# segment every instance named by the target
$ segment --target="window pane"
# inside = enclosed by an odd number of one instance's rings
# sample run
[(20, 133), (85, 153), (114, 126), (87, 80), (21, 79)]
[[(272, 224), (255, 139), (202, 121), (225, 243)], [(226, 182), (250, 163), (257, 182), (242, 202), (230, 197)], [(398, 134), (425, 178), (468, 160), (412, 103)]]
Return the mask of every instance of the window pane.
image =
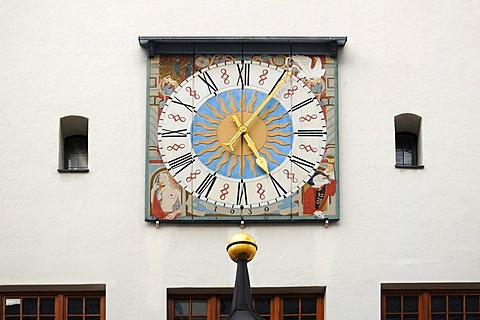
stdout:
[(68, 313), (69, 315), (80, 314), (80, 315), (83, 314), (83, 298), (68, 298)]
[(463, 315), (461, 314), (457, 314), (451, 315), (453, 314), (449, 314), (448, 319), (449, 320), (463, 320)]
[(467, 296), (466, 297), (466, 311), (469, 312), (480, 312), (480, 296), (478, 295), (469, 295)]
[(231, 299), (222, 298), (221, 300), (220, 298), (220, 314), (228, 314), (231, 310), (231, 303), (232, 305)]
[(99, 314), (100, 312), (100, 298), (85, 298), (86, 309), (85, 313), (88, 314)]
[(401, 320), (401, 316), (399, 315), (387, 315), (386, 318), (386, 320)]
[(38, 305), (38, 299), (36, 298), (26, 298), (22, 299), (22, 314), (25, 315), (37, 315)]
[(466, 320), (480, 320), (480, 315), (477, 314), (473, 315), (468, 315), (467, 313)]
[(8, 315), (20, 315), (20, 299), (6, 299), (6, 303), (5, 314)]
[(207, 305), (207, 303), (205, 299), (201, 300), (192, 300), (192, 314), (197, 315), (206, 315)]
[(55, 320), (55, 317), (49, 316), (42, 316), (41, 315), (40, 320)]
[(396, 164), (401, 165), (405, 164), (404, 163), (404, 160), (403, 149), (396, 149)]
[(83, 317), (81, 316), (70, 316), (69, 315), (68, 320), (83, 320)]
[(404, 315), (404, 320), (418, 320), (418, 315)]
[(283, 301), (283, 313), (286, 314), (298, 314), (299, 312), (299, 299), (297, 298), (285, 298)]
[(413, 165), (413, 155), (411, 151), (411, 150), (404, 149), (404, 165)]
[(432, 318), (430, 319), (435, 320), (446, 320), (446, 316), (444, 315), (432, 315)]
[(315, 314), (316, 312), (316, 299), (314, 298), (302, 298), (301, 301), (301, 309), (302, 314)]
[(418, 296), (404, 296), (403, 299), (404, 299), (403, 303), (404, 303), (403, 307), (403, 311), (406, 312), (418, 312)]
[(22, 320), (37, 320), (37, 316), (24, 316), (23, 315)]
[(88, 320), (100, 320), (100, 316), (86, 316), (85, 319)]
[(418, 139), (416, 135), (408, 132), (397, 132), (396, 135), (396, 165), (402, 165), (411, 166), (417, 164), (416, 153), (417, 155), (417, 139)]
[(437, 295), (433, 295), (431, 298), (431, 308), (432, 312), (446, 312), (446, 296), (442, 295), (443, 296)]
[(65, 147), (65, 153), (66, 169), (84, 169), (88, 168), (88, 161), (87, 140), (87, 136), (79, 136), (75, 137), (71, 137), (65, 138), (64, 149)]
[(174, 305), (174, 314), (177, 315), (188, 315), (189, 313), (189, 300), (175, 300)]
[(387, 296), (386, 299), (386, 312), (389, 313), (399, 313), (401, 310), (401, 296)]
[(256, 311), (260, 314), (269, 314), (270, 312), (270, 299), (268, 298), (257, 298), (259, 299), (255, 299), (255, 307)]
[[(255, 310), (265, 320), (316, 320), (318, 316), (316, 315), (319, 302), (318, 298), (313, 292), (307, 295), (299, 294), (294, 296), (275, 293), (262, 293), (252, 297)], [(208, 294), (209, 298), (198, 299), (199, 296), (193, 296), (188, 293), (167, 298), (170, 305), (168, 318), (174, 320), (205, 320), (209, 319), (211, 311), (212, 319), (225, 320), (230, 312), (232, 304), (232, 298), (227, 296)], [(274, 304), (278, 302), (278, 305)]]
[(448, 299), (449, 312), (462, 312), (463, 310), (463, 296), (456, 296), (450, 295), (449, 294)]
[(41, 298), (40, 301), (40, 315), (51, 315), (55, 314), (55, 299), (53, 298)]

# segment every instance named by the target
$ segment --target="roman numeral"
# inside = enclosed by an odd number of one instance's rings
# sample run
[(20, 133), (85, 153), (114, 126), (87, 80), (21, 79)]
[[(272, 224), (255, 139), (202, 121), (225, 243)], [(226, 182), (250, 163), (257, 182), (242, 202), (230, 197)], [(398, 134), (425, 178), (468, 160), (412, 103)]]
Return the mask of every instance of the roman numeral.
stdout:
[(304, 159), (298, 157), (294, 155), (290, 156), (289, 157), (292, 163), (296, 165), (303, 170), (307, 172), (309, 172), (313, 169), (315, 168), (315, 164), (311, 162)]
[[(285, 195), (287, 192), (275, 178), (274, 178), (270, 173), (269, 176), (276, 191), (279, 197), (280, 196)], [(281, 190), (282, 192), (279, 191)]]
[(184, 106), (188, 111), (193, 112), (195, 111), (193, 106), (185, 103), (180, 100), (176, 97), (175, 97), (170, 101), (173, 103), (174, 103)]
[(242, 63), (241, 68), (239, 64), (237, 64), (237, 68), (238, 70), (239, 76), (237, 80), (237, 84), (238, 86), (240, 82), (241, 84), (242, 91), (244, 88), (244, 86), (249, 85), (250, 71), (250, 64), (245, 64), (242, 60)]
[(196, 190), (195, 192), (199, 195), (203, 195), (201, 194), (206, 191), (205, 195), (203, 196), (208, 197), (209, 194), (217, 178), (215, 174), (216, 173), (212, 174), (209, 173), (202, 182)]
[(274, 89), (275, 89), (277, 85), (282, 79), (287, 71), (285, 70), (284, 70), (280, 77), (278, 79), (275, 84), (270, 91), (269, 94), (271, 94)]
[(195, 157), (190, 153), (188, 153), (183, 155), (169, 161), (167, 163), (170, 167), (169, 171), (170, 170), (174, 170), (178, 168), (180, 168), (175, 172), (174, 176), (176, 176), (179, 172), (183, 171), (186, 167), (190, 166), (195, 160)]
[(245, 182), (242, 181), (238, 183), (237, 188), (237, 195), (236, 204), (239, 205), (241, 204), (243, 198), (245, 204), (248, 204), (246, 185)]
[(217, 93), (218, 89), (216, 85), (213, 80), (207, 72), (204, 73), (197, 76), (206, 84), (210, 94), (213, 92), (216, 96), (216, 91)]
[(303, 137), (321, 137), (327, 134), (326, 133), (326, 132), (322, 130), (314, 129), (299, 129), (298, 131), (294, 132), (295, 135)]
[(187, 129), (170, 130), (168, 129), (162, 128), (163, 132), (161, 133), (160, 134), (162, 138), (171, 138), (182, 137), (186, 137), (189, 132), (187, 132)]
[(313, 98), (309, 98), (299, 103), (292, 107), (290, 111), (292, 112), (296, 111), (305, 106), (311, 103), (316, 99)]

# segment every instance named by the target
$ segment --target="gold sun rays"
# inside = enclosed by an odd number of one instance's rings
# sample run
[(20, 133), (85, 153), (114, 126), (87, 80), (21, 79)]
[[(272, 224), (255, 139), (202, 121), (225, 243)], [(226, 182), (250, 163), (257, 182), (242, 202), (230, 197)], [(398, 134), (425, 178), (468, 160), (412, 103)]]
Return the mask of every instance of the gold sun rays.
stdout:
[[(197, 122), (193, 125), (205, 130), (193, 132), (193, 136), (199, 138), (192, 141), (196, 148), (196, 152), (199, 157), (207, 156), (206, 166), (214, 165), (216, 171), (222, 171), (229, 176), (242, 176), (247, 167), (250, 170), (254, 177), (265, 173), (261, 170), (257, 170), (255, 158), (253, 154), (243, 155), (239, 155), (228, 152), (221, 144), (218, 138), (218, 128), (221, 123), (233, 113), (241, 113), (241, 122), (246, 121), (243, 118), (243, 112), (253, 113), (258, 101), (262, 100), (257, 96), (258, 92), (254, 92), (251, 96), (250, 100), (247, 100), (247, 94), (242, 90), (240, 99), (236, 99), (230, 90), (225, 100), (218, 96), (215, 97), (218, 105), (212, 102), (203, 104), (208, 113), (198, 111), (197, 115), (207, 121)], [(271, 115), (279, 108), (285, 109), (278, 102), (263, 110), (258, 116), (263, 122), (267, 129), (267, 135), (265, 143), (259, 147), (260, 154), (267, 158), (270, 163), (279, 165), (278, 156), (285, 157), (288, 155), (277, 146), (289, 146), (290, 142), (286, 139), (292, 135), (291, 130), (282, 130), (292, 125), (289, 118), (277, 124), (287, 113), (283, 111), (281, 114)], [(256, 134), (253, 127), (250, 136)], [(200, 145), (205, 145), (198, 151)]]
[[(211, 123), (217, 126), (221, 123), (221, 121), (213, 118), (207, 114), (201, 113), (197, 113), (198, 116), (203, 118), (210, 122)], [(198, 124), (200, 124), (199, 122)]]

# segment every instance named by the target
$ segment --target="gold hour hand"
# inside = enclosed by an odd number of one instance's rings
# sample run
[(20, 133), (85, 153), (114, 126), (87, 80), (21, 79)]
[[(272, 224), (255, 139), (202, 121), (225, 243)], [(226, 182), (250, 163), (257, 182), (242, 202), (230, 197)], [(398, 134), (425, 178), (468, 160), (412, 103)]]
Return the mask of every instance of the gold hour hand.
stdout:
[(229, 147), (230, 151), (234, 151), (233, 145), (238, 138), (242, 133), (239, 128), (235, 134), (230, 140), (230, 141), (226, 143), (221, 143), (224, 145)]
[(248, 146), (253, 152), (256, 158), (256, 164), (264, 171), (269, 175), (268, 164), (265, 158), (260, 155), (255, 145), (255, 143), (252, 139), (249, 134), (245, 132), (243, 135), (246, 141)]
[[(247, 143), (247, 145), (253, 152), (256, 158), (256, 162), (258, 166), (268, 174), (269, 172), (268, 168), (268, 164), (265, 158), (260, 155), (256, 147), (255, 143), (246, 130), (246, 126), (242, 125), (236, 114), (233, 114), (232, 117), (233, 120), (239, 129), (240, 132), (242, 132), (245, 139)], [(242, 130), (245, 128), (245, 131)]]
[(233, 114), (232, 117), (233, 121), (234, 121), (238, 128), (237, 132), (235, 134), (230, 140), (230, 141), (226, 143), (221, 143), (224, 145), (229, 147), (231, 151), (234, 151), (233, 147), (233, 143), (235, 143), (235, 142), (241, 134), (247, 131), (247, 130), (246, 126), (242, 125), (236, 114)]

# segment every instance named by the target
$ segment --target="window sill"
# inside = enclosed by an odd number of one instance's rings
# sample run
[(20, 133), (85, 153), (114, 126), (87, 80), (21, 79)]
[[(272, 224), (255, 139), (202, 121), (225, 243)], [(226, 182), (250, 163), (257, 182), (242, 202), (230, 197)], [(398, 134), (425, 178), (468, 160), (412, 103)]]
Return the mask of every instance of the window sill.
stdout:
[(58, 169), (56, 170), (60, 173), (88, 173), (89, 171), (89, 169)]
[(424, 165), (395, 165), (395, 168), (404, 169), (424, 169)]

